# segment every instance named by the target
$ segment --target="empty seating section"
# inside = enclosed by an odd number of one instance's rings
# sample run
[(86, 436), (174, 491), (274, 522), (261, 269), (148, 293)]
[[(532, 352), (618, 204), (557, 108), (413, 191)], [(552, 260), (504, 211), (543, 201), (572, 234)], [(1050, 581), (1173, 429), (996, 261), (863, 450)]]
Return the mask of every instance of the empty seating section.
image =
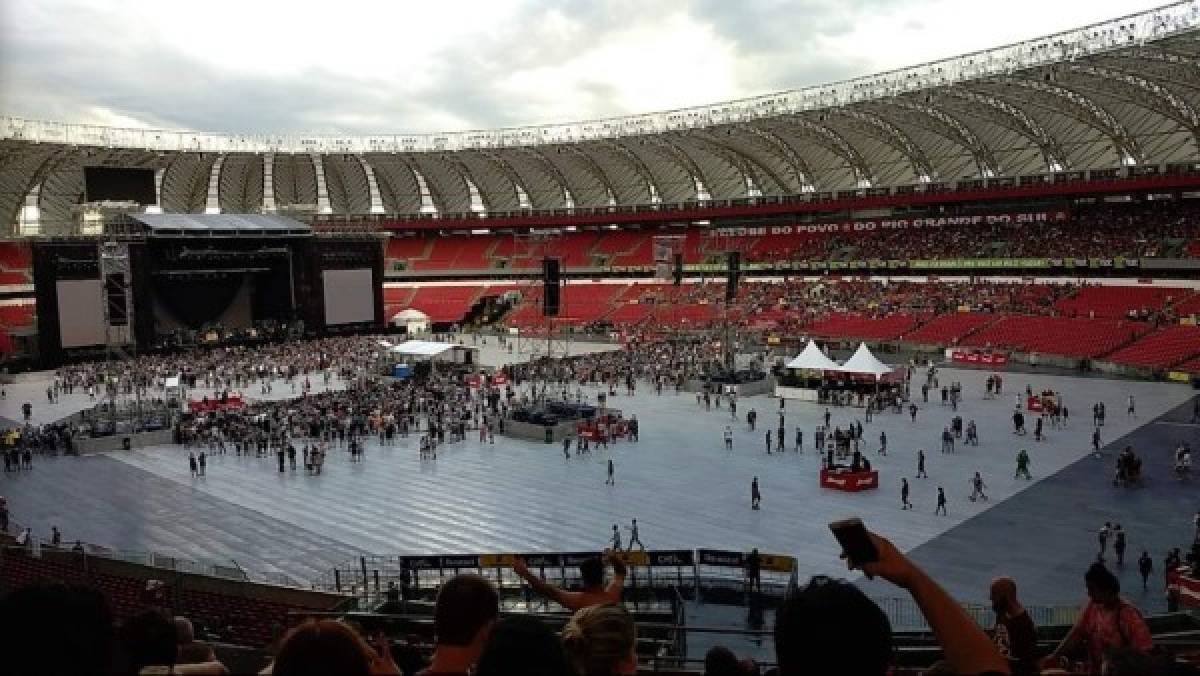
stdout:
[(411, 237), (393, 238), (389, 239), (385, 255), (388, 260), (401, 260), (407, 263), (417, 260), (422, 260), (428, 258), (428, 251), (432, 241), (429, 237)]
[(463, 286), (430, 286), (417, 288), (408, 306), (424, 312), (432, 322), (441, 323), (461, 321), (486, 288), (482, 285), (465, 285)]
[(35, 304), (31, 302), (27, 303), (4, 305), (0, 305), (0, 326), (12, 328), (17, 327), (24, 327), (33, 324), (35, 311)]
[(1145, 323), (1115, 319), (1051, 317), (1008, 316), (962, 340), (961, 345), (975, 347), (995, 347), (1020, 351), (1052, 354), (1075, 358), (1095, 358), (1109, 353), (1147, 332), (1151, 327)]
[(455, 270), (455, 263), (460, 249), (463, 245), (465, 238), (434, 238), (430, 243), (427, 259), (411, 261), (411, 269), (418, 271), (443, 270)]
[(837, 338), (856, 338), (870, 340), (894, 340), (914, 328), (920, 319), (918, 315), (894, 314), (881, 317), (874, 317), (848, 313), (843, 314), (839, 313), (815, 322), (808, 327), (808, 332), (818, 336)]
[(654, 261), (653, 243), (652, 236), (646, 233), (609, 233), (606, 238), (618, 235), (633, 235), (627, 238), (622, 238), (622, 247), (609, 259), (609, 264), (613, 266), (641, 266), (652, 265)]
[(986, 313), (960, 312), (940, 315), (917, 329), (901, 336), (905, 341), (922, 344), (939, 345), (953, 345), (972, 332), (980, 329), (998, 319), (998, 315)]
[(562, 287), (560, 302), (560, 318), (575, 323), (588, 323), (601, 318), (614, 310), (613, 299), (625, 289), (626, 284), (567, 284)]
[[(168, 583), (167, 602), (176, 614), (187, 616), (194, 622), (218, 633), (235, 637), (240, 645), (265, 646), (273, 639), (276, 631), (288, 625), (288, 612), (307, 609), (301, 606), (234, 594), (189, 589), (184, 583), (176, 586), (171, 582), (175, 574), (164, 570), (161, 580)], [(143, 595), (147, 578), (129, 577), (85, 570), (82, 563), (52, 561), (47, 558), (35, 558), (9, 549), (0, 562), (1, 593), (26, 585), (56, 583), (85, 585), (100, 591), (109, 599), (115, 617), (119, 620), (127, 619), (147, 609)]]
[(1185, 298), (1181, 301), (1173, 306), (1177, 315), (1181, 316), (1200, 315), (1200, 292), (1189, 297)]
[(23, 244), (15, 242), (0, 242), (0, 286), (15, 285), (28, 285), (33, 283), (31, 267), (32, 265), (30, 248)]
[(642, 244), (646, 241), (647, 237), (646, 233), (635, 231), (612, 231), (602, 235), (593, 248), (594, 254), (613, 258), (619, 256), (632, 254)]
[(258, 599), (241, 597), (189, 589), (180, 589), (176, 595), (176, 610), (194, 621), (215, 629), (219, 632), (238, 637), (240, 643), (251, 646), (265, 646), (273, 640), (275, 631), (288, 626), (288, 612), (302, 609), (292, 605)]
[(1190, 290), (1178, 288), (1139, 286), (1088, 286), (1080, 289), (1075, 296), (1059, 300), (1054, 306), (1065, 316), (1121, 318), (1126, 317), (1132, 312), (1152, 312), (1162, 310), (1169, 300), (1179, 301), (1193, 294)]
[(489, 254), (497, 243), (496, 239), (489, 237), (471, 237), (454, 240), (448, 240), (458, 244), (456, 256), (452, 264), (452, 269), (465, 270), (484, 270), (494, 267), (494, 263)]
[(1149, 368), (1168, 368), (1194, 357), (1200, 357), (1200, 327), (1194, 326), (1175, 325), (1163, 328), (1144, 337), (1106, 357), (1106, 361), (1111, 361), (1119, 364)]

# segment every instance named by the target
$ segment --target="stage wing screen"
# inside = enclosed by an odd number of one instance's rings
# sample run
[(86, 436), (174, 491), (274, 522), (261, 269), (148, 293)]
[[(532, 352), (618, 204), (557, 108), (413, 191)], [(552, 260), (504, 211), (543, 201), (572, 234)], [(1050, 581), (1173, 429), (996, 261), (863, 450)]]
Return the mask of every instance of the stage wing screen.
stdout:
[(323, 279), (326, 325), (334, 325), (363, 322), (371, 322), (375, 321), (373, 278), (372, 269), (329, 270), (323, 271)]
[(84, 167), (86, 202), (109, 201), (132, 201), (144, 206), (157, 204), (153, 169), (100, 167)]
[(61, 344), (63, 348), (69, 348), (95, 346), (104, 344), (106, 339), (104, 321), (103, 302), (103, 280), (57, 280), (57, 291)]

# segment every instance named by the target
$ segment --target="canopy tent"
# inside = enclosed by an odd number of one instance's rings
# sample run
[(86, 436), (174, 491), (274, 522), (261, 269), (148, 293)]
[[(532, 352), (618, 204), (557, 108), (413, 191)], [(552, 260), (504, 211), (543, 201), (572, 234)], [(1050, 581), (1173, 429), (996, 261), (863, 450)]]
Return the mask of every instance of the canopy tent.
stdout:
[(402, 343), (391, 348), (391, 353), (399, 355), (407, 355), (425, 357), (432, 357), (437, 356), (461, 346), (447, 343), (417, 340), (410, 340)]
[(390, 320), (390, 324), (395, 327), (403, 327), (410, 334), (422, 332), (428, 330), (430, 322), (429, 316), (425, 313), (414, 308), (409, 308), (400, 311), (393, 316)]
[(840, 370), (839, 365), (823, 353), (813, 340), (810, 339), (803, 352), (785, 365), (787, 369), (800, 369), (830, 371)]
[(860, 373), (873, 375), (877, 378), (892, 372), (893, 368), (882, 362), (875, 357), (867, 347), (865, 343), (861, 343), (855, 352), (844, 364), (837, 368), (838, 371), (849, 373)]

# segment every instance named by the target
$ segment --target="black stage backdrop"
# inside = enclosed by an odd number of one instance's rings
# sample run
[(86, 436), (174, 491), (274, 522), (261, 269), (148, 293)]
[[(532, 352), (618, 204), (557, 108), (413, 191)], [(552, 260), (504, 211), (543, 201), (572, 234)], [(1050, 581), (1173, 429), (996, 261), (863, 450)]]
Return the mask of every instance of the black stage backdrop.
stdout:
[(34, 242), (32, 249), (33, 274), (35, 289), (39, 358), (44, 367), (53, 367), (62, 363), (66, 355), (61, 342), (57, 288), (57, 280), (71, 280), (100, 279), (98, 245), (96, 241), (84, 242)]
[[(305, 252), (302, 257), (305, 262), (298, 277), (297, 294), (301, 315), (307, 327), (320, 333), (330, 332), (345, 333), (382, 328), (384, 324), (383, 290), (384, 270), (383, 242), (376, 237), (351, 238), (343, 236), (325, 237), (318, 235), (306, 241), (298, 249)], [(324, 294), (322, 271), (330, 269), (356, 269), (371, 268), (374, 294), (375, 318), (371, 321), (330, 327), (325, 325)]]

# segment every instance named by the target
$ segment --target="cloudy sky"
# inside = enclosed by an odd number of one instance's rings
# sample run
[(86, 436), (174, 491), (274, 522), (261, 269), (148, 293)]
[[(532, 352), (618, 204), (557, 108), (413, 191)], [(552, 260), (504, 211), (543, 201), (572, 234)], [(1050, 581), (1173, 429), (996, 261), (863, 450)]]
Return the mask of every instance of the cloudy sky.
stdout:
[(225, 132), (429, 132), (570, 121), (682, 107), (806, 86), (921, 62), (1015, 41), (1159, 6), (1164, 0), (787, 0), (357, 0), (0, 0), (0, 114), (72, 122)]

